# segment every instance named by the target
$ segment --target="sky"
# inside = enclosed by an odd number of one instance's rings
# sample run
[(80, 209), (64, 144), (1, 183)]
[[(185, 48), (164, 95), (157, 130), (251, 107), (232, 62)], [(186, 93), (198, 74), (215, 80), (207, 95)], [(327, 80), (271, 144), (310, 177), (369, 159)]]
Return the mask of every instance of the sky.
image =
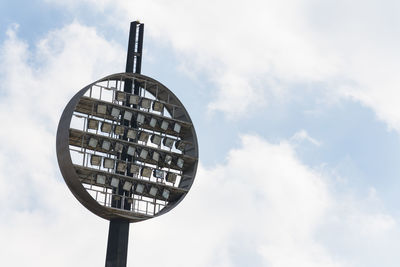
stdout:
[(161, 82), (176, 94), (188, 110), (197, 132), (200, 152), (200, 163), (195, 181), (187, 197), (172, 211), (160, 217), (131, 225), (127, 266), (259, 267), (352, 267), (399, 266), (400, 232), (399, 187), (400, 161), (400, 74), (400, 29), (400, 2), (389, 0), (325, 0), (247, 0), (162, 1), (82, 0), (0, 0), (0, 11), (0, 165), (0, 254), (3, 266), (104, 266), (109, 223), (85, 209), (73, 196), (64, 182), (56, 162), (55, 137), (59, 118), (66, 104), (77, 91), (96, 80), (124, 70), (130, 21), (139, 20), (145, 24), (142, 73)]

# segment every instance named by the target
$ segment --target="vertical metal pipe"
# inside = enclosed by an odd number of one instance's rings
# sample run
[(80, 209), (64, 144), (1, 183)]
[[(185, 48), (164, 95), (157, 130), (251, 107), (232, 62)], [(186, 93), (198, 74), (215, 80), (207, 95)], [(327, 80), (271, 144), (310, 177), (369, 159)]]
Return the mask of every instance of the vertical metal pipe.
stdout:
[(105, 267), (126, 267), (127, 259), (128, 242), (129, 234), (129, 221), (117, 220), (110, 221), (108, 239), (106, 259)]
[[(129, 235), (129, 221), (121, 220), (110, 220), (109, 229), (107, 249), (106, 260), (105, 267), (126, 267)], [(139, 30), (138, 39), (136, 34), (138, 23), (136, 20), (135, 22), (131, 22), (130, 27), (126, 66), (126, 72), (133, 72), (135, 65), (135, 72), (140, 74), (141, 70), (143, 43), (144, 24), (139, 24)], [(132, 80), (127, 79), (124, 84), (124, 92), (132, 93)], [(121, 201), (112, 200), (112, 207), (121, 208)], [(135, 84), (134, 94), (139, 94), (139, 85)], [(124, 203), (124, 209), (130, 210), (130, 203)], [(118, 188), (118, 194), (120, 195), (124, 194), (122, 188)], [(127, 158), (126, 150), (122, 155), (123, 160)], [(115, 188), (112, 193), (116, 193)], [(125, 135), (123, 139), (127, 139)], [(131, 196), (128, 192), (128, 197)]]

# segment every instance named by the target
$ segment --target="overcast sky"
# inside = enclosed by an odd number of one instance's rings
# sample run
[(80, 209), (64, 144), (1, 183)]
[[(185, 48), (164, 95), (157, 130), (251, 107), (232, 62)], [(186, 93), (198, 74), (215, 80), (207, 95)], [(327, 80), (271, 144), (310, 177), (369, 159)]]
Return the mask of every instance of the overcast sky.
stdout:
[(142, 73), (158, 80), (174, 92), (185, 105), (195, 125), (200, 145), (200, 165), (193, 187), (185, 200), (172, 211), (158, 218), (131, 225), (127, 266), (153, 266), (236, 267), (240, 266), (293, 267), (396, 267), (400, 265), (400, 180), (400, 74), (400, 2), (392, 0), (282, 0), (142, 1), (92, 0), (0, 0), (0, 7), (0, 210), (0, 253), (2, 266), (71, 267), (104, 266), (108, 228), (108, 222), (92, 214), (76, 201), (63, 181), (56, 162), (55, 137), (59, 116), (70, 98), (84, 86), (107, 75), (124, 71), (130, 21), (139, 20), (145, 24), (144, 51)]

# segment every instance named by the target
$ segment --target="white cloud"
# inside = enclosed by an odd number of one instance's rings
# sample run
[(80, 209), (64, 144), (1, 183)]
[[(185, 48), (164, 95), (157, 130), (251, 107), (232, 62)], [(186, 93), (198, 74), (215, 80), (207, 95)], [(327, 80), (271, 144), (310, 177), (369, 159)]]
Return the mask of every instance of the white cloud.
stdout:
[(78, 1), (72, 0), (68, 1), (48, 0), (50, 2), (68, 6), (73, 9), (81, 6), (84, 1), (94, 10), (108, 16), (107, 20), (114, 25), (119, 24), (123, 29), (127, 29), (128, 21), (137, 18), (142, 19), (146, 24), (146, 33), (159, 42), (169, 43), (182, 58), (182, 63), (186, 68), (206, 71), (208, 78), (219, 88), (209, 106), (210, 111), (221, 111), (231, 117), (245, 114), (249, 111), (258, 111), (270, 101), (302, 95), (298, 85), (309, 87), (324, 94), (330, 99), (334, 96), (349, 97), (373, 109), (379, 118), (387, 123), (390, 128), (400, 131), (400, 111), (397, 101), (399, 97), (398, 86), (400, 82), (398, 72), (400, 55), (398, 51), (399, 41), (397, 11), (399, 7), (398, 1), (389, 0), (381, 1), (322, 1), (304, 0), (274, 1), (251, 0), (246, 2), (229, 0), (198, 2), (182, 0), (170, 2), (156, 0), (148, 1), (115, 1), (103, 0), (99, 5), (94, 0)]
[[(161, 217), (132, 226), (129, 261), (141, 266), (158, 266), (162, 265), (189, 266), (271, 266), (275, 267), (296, 266), (376, 266), (374, 258), (377, 254), (385, 266), (397, 266), (399, 228), (396, 218), (381, 208), (371, 209), (370, 204), (380, 200), (377, 192), (369, 193), (367, 202), (352, 196), (340, 196), (330, 189), (334, 185), (330, 178), (320, 172), (302, 164), (290, 142), (270, 143), (260, 137), (244, 135), (240, 147), (230, 151), (226, 163), (209, 169), (200, 166), (197, 179), (187, 198), (176, 209)], [(75, 23), (50, 33), (32, 49), (17, 36), (15, 28), (10, 30), (8, 39), (1, 45), (1, 81), (0, 120), (6, 127), (1, 131), (0, 158), (0, 214), (3, 219), (0, 223), (0, 249), (3, 255), (2, 264), (9, 266), (54, 266), (54, 261), (59, 266), (98, 266), (104, 264), (107, 229), (106, 222), (89, 213), (74, 199), (62, 181), (55, 160), (55, 130), (62, 107), (77, 90), (92, 80), (113, 72), (122, 62), (115, 61), (125, 50), (98, 35), (95, 30)]]

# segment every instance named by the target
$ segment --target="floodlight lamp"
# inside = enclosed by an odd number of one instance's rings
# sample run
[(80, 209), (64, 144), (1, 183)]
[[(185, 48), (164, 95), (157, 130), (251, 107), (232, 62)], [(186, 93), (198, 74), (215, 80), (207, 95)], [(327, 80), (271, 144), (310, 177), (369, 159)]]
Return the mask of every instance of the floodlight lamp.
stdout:
[(173, 148), (172, 147), (174, 143), (174, 140), (170, 138), (166, 137), (163, 139), (163, 145), (169, 148)]
[(141, 156), (139, 157), (145, 160), (146, 159), (148, 155), (148, 151), (144, 149), (143, 148), (140, 152), (139, 156)]
[(125, 181), (124, 185), (123, 186), (123, 190), (128, 191), (130, 191), (132, 187), (132, 183), (128, 181)]
[(94, 166), (100, 166), (101, 164), (101, 157), (96, 155), (91, 155), (91, 159), (90, 164)]
[(114, 146), (114, 151), (119, 152), (117, 153), (122, 153), (123, 149), (123, 145), (120, 143), (116, 142)]
[(130, 169), (130, 173), (131, 173), (137, 176), (138, 172), (139, 174), (140, 168), (140, 167), (136, 165), (132, 164), (131, 163)]
[(115, 161), (112, 159), (108, 158), (104, 158), (103, 165), (103, 167), (109, 169), (113, 169), (114, 167)]
[(93, 148), (96, 148), (98, 143), (98, 140), (92, 137), (90, 137), (89, 142), (89, 146)]
[(149, 191), (149, 194), (153, 196), (157, 196), (156, 195), (158, 191), (157, 187), (152, 186)]
[(112, 125), (110, 123), (104, 122), (103, 122), (101, 126), (101, 131), (106, 133), (110, 133), (112, 128)]
[(163, 110), (164, 105), (161, 103), (157, 101), (154, 101), (153, 104), (153, 110), (158, 112), (162, 112)]
[(141, 102), (141, 107), (145, 109), (150, 109), (151, 105), (151, 100), (149, 99), (143, 98)]
[(175, 123), (174, 126), (173, 130), (177, 133), (180, 133), (181, 127), (181, 125), (177, 123)]
[(167, 130), (169, 125), (168, 121), (164, 120), (163, 120), (160, 127), (162, 129), (165, 131)]
[(126, 168), (126, 163), (124, 162), (118, 162), (117, 165), (117, 171), (120, 172), (125, 172)]
[(162, 193), (162, 197), (165, 199), (168, 199), (170, 194), (170, 191), (166, 189), (164, 189)]
[(123, 119), (124, 117), (124, 121), (125, 120), (131, 121), (132, 117), (132, 112), (126, 111), (124, 113)]
[(126, 96), (125, 93), (121, 92), (122, 91), (117, 91), (116, 94), (116, 99), (117, 101), (121, 101), (122, 102), (126, 100)]
[(185, 161), (181, 158), (178, 158), (177, 162), (177, 166), (180, 168), (183, 168), (184, 162)]
[(186, 144), (185, 146), (185, 143), (181, 141), (177, 141), (175, 144), (175, 148), (183, 152), (185, 148)]
[(139, 140), (143, 142), (147, 142), (149, 135), (149, 133), (142, 131), (139, 136)]
[(129, 99), (129, 103), (132, 105), (138, 105), (140, 101), (140, 97), (137, 95), (130, 95)]
[(136, 139), (137, 137), (137, 131), (130, 129), (128, 129), (127, 133), (127, 137), (131, 139)]
[(102, 145), (102, 149), (107, 150), (105, 151), (109, 151), (111, 148), (111, 142), (107, 140), (103, 140)]
[(152, 154), (152, 158), (153, 160), (158, 162), (160, 158), (160, 154), (157, 152), (153, 152)]
[(167, 154), (165, 157), (164, 162), (165, 163), (168, 165), (170, 165), (172, 162), (172, 156)]
[(142, 114), (138, 114), (137, 117), (137, 119), (136, 119), (138, 123), (143, 124), (144, 124), (145, 118), (146, 117)]
[(97, 113), (102, 115), (106, 115), (107, 113), (107, 106), (103, 104), (98, 104), (97, 107)]
[(97, 174), (96, 179), (96, 183), (99, 184), (103, 184), (103, 186), (106, 182), (106, 176), (101, 174)]
[(150, 139), (152, 143), (158, 145), (156, 146), (160, 146), (162, 138), (161, 136), (153, 134)]
[(134, 156), (135, 154), (135, 148), (131, 146), (129, 146), (127, 150), (127, 154), (131, 156)]
[(114, 177), (112, 177), (110, 184), (111, 186), (117, 188), (119, 185), (119, 179)]
[(151, 177), (152, 169), (148, 167), (143, 167), (141, 171), (141, 176), (144, 177), (150, 178)]
[(154, 128), (157, 124), (157, 120), (155, 118), (151, 118), (150, 122), (149, 123), (150, 126)]
[(111, 116), (115, 117), (113, 118), (118, 118), (120, 114), (120, 110), (114, 107), (113, 107), (111, 111)]
[(166, 177), (166, 181), (171, 183), (175, 183), (176, 182), (177, 174), (170, 172), (168, 173), (167, 173)]
[(124, 135), (124, 127), (120, 125), (116, 125), (114, 131), (116, 135)]
[(135, 191), (140, 194), (142, 194), (144, 192), (145, 186), (142, 184), (137, 184), (136, 187)]
[(164, 179), (164, 171), (157, 169), (155, 169), (153, 173), (154, 177), (162, 179)]
[(98, 123), (98, 121), (93, 119), (89, 119), (88, 122), (88, 129), (98, 130), (99, 121)]

